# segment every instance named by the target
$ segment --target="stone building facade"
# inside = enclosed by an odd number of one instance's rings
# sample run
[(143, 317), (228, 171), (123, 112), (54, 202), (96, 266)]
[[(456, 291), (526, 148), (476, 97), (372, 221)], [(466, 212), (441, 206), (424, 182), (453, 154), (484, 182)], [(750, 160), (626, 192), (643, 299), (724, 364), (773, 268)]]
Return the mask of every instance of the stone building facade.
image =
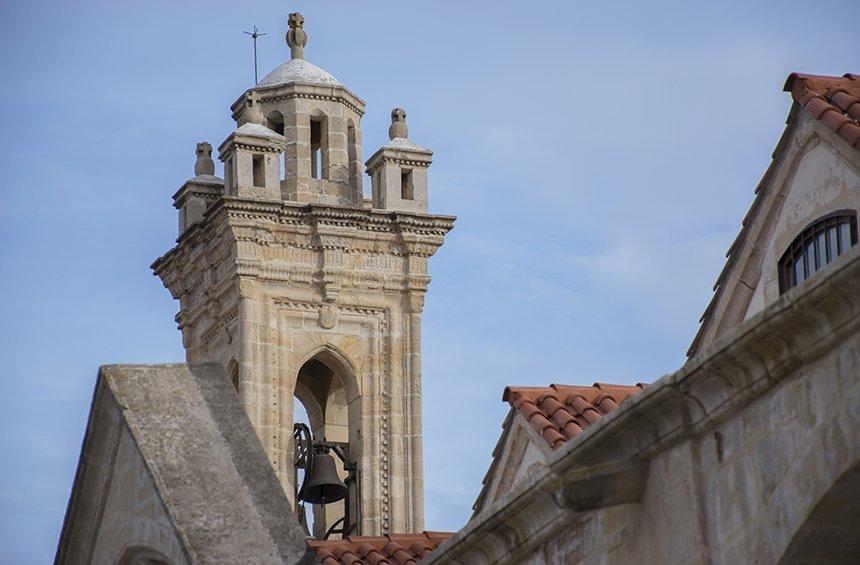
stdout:
[[(194, 174), (173, 197), (180, 218), (177, 244), (151, 266), (181, 306), (177, 317), (188, 364), (101, 368), (57, 554), (56, 563), (180, 564), (185, 563), (463, 564), (614, 563), (852, 563), (860, 553), (860, 251), (856, 221), (860, 206), (860, 78), (792, 74), (784, 87), (794, 98), (786, 129), (735, 241), (683, 368), (648, 385), (507, 387), (502, 398), (511, 406), (470, 521), (458, 533), (423, 532), (423, 471), (421, 432), (421, 313), (429, 282), (428, 261), (442, 244), (455, 218), (428, 213), (428, 171), (433, 153), (410, 140), (404, 110), (393, 110), (388, 142), (361, 165), (361, 126), (364, 102), (326, 72), (303, 59), (308, 39), (301, 14), (290, 14), (287, 42), (293, 57), (239, 97), (231, 108), (237, 127), (217, 148), (225, 178), (216, 177), (211, 144), (198, 143)], [(331, 539), (311, 539), (296, 520), (293, 398), (305, 405), (314, 436), (339, 446), (356, 472), (347, 499), (352, 530)], [(314, 535), (320, 538), (347, 508), (342, 504), (315, 506)], [(364, 196), (363, 173), (371, 175), (370, 197)]]
[[(329, 74), (302, 58), (307, 40), (301, 15), (291, 14), (287, 39), (293, 56), (237, 99), (230, 109), (238, 127), (219, 147), (219, 158), (224, 164), (224, 181), (215, 177), (207, 143), (198, 147), (197, 176), (185, 183), (173, 199), (181, 217), (178, 244), (152, 266), (181, 307), (177, 319), (189, 363), (219, 362), (230, 372), (241, 401), (289, 497), (294, 492), (293, 400), (296, 396), (306, 408), (315, 437), (343, 444), (351, 462), (357, 464), (358, 484), (349, 492), (354, 534), (375, 535), (391, 532), (419, 532), (424, 528), (421, 393), (421, 317), (428, 284), (428, 261), (453, 225), (454, 217), (428, 214), (428, 171), (433, 153), (409, 140), (404, 110), (393, 110), (390, 140), (366, 162), (372, 182), (372, 197), (364, 198), (360, 124), (366, 103)], [(317, 535), (343, 514), (342, 502), (315, 509)]]

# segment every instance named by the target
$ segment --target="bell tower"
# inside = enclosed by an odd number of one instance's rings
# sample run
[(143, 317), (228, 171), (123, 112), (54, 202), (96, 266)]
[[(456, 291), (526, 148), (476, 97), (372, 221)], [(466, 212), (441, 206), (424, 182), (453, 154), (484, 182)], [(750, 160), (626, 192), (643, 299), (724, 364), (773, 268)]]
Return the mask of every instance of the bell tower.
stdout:
[[(173, 197), (180, 214), (180, 233), (174, 247), (151, 265), (180, 306), (176, 318), (189, 363), (217, 361), (225, 366), (287, 495), (294, 498), (294, 397), (306, 408), (313, 436), (339, 445), (355, 472), (347, 500), (354, 535), (415, 532), (424, 529), (421, 392), (421, 317), (429, 281), (428, 262), (453, 226), (455, 217), (428, 213), (427, 178), (432, 152), (409, 141), (404, 110), (392, 111), (391, 142), (377, 150), (365, 166), (361, 161), (361, 127), (365, 103), (328, 73), (303, 59), (308, 37), (301, 14), (289, 14), (287, 40), (292, 57), (238, 98), (231, 108), (237, 127), (218, 148), (224, 180), (216, 176), (209, 143), (198, 144), (195, 174)], [(315, 508), (314, 533), (318, 536), (344, 512), (343, 502)], [(371, 196), (365, 198), (362, 179), (365, 167), (372, 178)]]

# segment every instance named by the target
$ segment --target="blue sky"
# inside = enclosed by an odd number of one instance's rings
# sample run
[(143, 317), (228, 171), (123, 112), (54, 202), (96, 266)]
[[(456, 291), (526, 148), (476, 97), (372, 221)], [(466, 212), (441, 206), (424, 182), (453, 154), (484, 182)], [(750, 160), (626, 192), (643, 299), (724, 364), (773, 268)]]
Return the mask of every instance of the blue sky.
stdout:
[(306, 16), (307, 59), (332, 73), (368, 103), (362, 126), (365, 159), (385, 140), (391, 107), (407, 108), (412, 140), (435, 151), (430, 188), (431, 210), (459, 216), (456, 227), (433, 261), (423, 328), (427, 529), (456, 530), (467, 519), (507, 409), (500, 398), (505, 384), (650, 382), (680, 366), (725, 255), (784, 125), (791, 99), (780, 89), (790, 71), (840, 75), (858, 70), (860, 6), (855, 2), (476, 2), (253, 2), (52, 2), (0, 2), (0, 99), (5, 110), (0, 135), (0, 349), (5, 363), (0, 411), (0, 563), (43, 563), (52, 559), (70, 489), (98, 366), (107, 363), (166, 362), (184, 359), (173, 317), (178, 307), (147, 266), (174, 243), (177, 219), (169, 197), (193, 172), (195, 142), (207, 140), (215, 146), (231, 131), (229, 104), (253, 83), (250, 41), (241, 32), (257, 24), (268, 34), (260, 43), (260, 76), (290, 56), (283, 40), (287, 12), (299, 10)]

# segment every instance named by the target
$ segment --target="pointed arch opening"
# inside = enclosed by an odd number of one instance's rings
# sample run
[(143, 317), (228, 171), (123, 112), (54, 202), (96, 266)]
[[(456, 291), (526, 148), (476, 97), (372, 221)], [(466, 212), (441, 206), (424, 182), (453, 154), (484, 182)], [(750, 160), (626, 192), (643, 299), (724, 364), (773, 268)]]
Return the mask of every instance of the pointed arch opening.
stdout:
[[(360, 441), (360, 430), (356, 399), (358, 394), (354, 368), (346, 356), (333, 347), (325, 346), (310, 354), (301, 364), (296, 377), (294, 392), (294, 423), (304, 423), (309, 427), (315, 444), (322, 442), (341, 450), (348, 464), (355, 464), (359, 457)], [(345, 482), (349, 490), (348, 499), (323, 505), (306, 505), (303, 513), (296, 501), (300, 519), (304, 518), (309, 533), (320, 540), (349, 510), (348, 522), (358, 528), (360, 496), (356, 474), (350, 475), (342, 461), (332, 453), (340, 480)], [(296, 469), (295, 481), (298, 488), (304, 478), (302, 469)], [(334, 533), (329, 539), (338, 539), (339, 535)]]

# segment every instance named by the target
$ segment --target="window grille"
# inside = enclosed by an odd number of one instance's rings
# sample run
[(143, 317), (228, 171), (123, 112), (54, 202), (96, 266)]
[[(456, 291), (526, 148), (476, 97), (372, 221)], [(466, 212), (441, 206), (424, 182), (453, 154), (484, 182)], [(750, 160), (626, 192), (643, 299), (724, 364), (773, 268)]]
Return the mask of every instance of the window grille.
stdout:
[(781, 294), (799, 284), (857, 243), (857, 228), (856, 213), (843, 211), (826, 216), (817, 220), (801, 232), (790, 245), (779, 261), (779, 285)]

